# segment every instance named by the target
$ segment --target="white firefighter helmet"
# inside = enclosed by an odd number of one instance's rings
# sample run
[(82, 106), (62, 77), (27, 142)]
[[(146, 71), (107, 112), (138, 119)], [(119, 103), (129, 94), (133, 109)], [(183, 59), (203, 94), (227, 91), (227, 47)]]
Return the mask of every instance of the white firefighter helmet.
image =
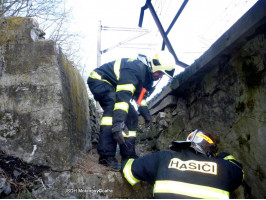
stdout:
[(184, 147), (190, 147), (194, 149), (195, 151), (205, 155), (209, 157), (215, 157), (218, 150), (218, 148), (214, 139), (211, 135), (210, 133), (204, 132), (201, 130), (196, 129), (196, 130), (190, 133), (187, 138), (186, 141), (173, 141), (169, 148), (172, 150), (177, 150)]
[(164, 51), (162, 51), (152, 56), (154, 57), (149, 57), (148, 61), (151, 66), (152, 70), (153, 73), (157, 71), (161, 71), (169, 77), (172, 78), (174, 74), (175, 69), (178, 67), (175, 62), (173, 55), (168, 52)]

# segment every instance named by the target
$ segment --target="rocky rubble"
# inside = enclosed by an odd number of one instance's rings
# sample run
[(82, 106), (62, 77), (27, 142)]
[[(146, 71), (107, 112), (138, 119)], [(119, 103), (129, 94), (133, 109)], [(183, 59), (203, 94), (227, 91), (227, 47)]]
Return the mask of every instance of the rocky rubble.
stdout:
[(72, 170), (66, 171), (54, 171), (50, 168), (46, 167), (27, 164), (17, 158), (9, 156), (1, 152), (0, 157), (1, 158), (0, 165), (0, 198), (26, 198), (49, 199), (67, 199), (71, 198), (78, 199), (91, 199), (114, 198), (152, 198), (152, 187), (146, 183), (139, 183), (133, 187), (122, 177), (120, 172), (103, 166), (97, 163), (98, 155), (94, 153), (84, 154), (79, 160), (76, 166)]
[(31, 194), (34, 188), (42, 186), (42, 173), (50, 168), (41, 166), (36, 165), (28, 164), (24, 162), (20, 159), (6, 154), (2, 151), (0, 151), (0, 198), (18, 198), (33, 197)]

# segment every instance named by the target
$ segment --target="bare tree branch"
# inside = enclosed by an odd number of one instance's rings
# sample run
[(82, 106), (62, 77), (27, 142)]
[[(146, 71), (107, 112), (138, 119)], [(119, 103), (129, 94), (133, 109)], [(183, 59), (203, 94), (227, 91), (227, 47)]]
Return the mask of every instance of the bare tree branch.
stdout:
[(57, 45), (60, 45), (64, 52), (68, 57), (69, 59), (73, 59), (75, 63), (79, 63), (81, 59), (77, 54), (81, 51), (80, 46), (77, 42), (79, 35), (71, 30), (69, 30), (69, 22), (71, 18), (71, 10), (67, 10), (65, 4), (66, 0), (0, 0), (0, 17), (8, 17), (12, 16), (21, 17), (31, 17), (36, 18), (39, 23), (40, 28), (47, 34), (47, 39), (50, 39), (56, 41)]

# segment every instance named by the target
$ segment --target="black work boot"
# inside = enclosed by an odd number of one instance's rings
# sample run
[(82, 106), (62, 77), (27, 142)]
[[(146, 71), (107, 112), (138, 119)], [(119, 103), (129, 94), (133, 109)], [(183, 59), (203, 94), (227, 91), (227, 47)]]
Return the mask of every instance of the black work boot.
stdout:
[(136, 155), (132, 155), (130, 156), (122, 156), (122, 161), (120, 162), (124, 162), (130, 159), (135, 159), (139, 157)]
[(114, 168), (112, 169), (120, 170), (121, 166), (120, 162), (119, 164), (115, 157), (111, 156), (100, 156), (99, 161), (98, 163), (107, 167)]

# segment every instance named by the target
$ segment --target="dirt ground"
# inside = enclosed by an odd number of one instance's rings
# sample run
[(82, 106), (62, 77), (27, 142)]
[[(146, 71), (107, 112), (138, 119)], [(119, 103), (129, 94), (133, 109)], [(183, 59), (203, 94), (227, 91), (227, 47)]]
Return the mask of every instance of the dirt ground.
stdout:
[[(5, 192), (1, 192), (0, 194), (0, 198), (30, 198), (32, 189), (38, 185), (42, 184), (41, 178), (42, 172), (50, 169), (47, 167), (35, 165), (31, 165), (24, 162), (18, 158), (8, 155), (4, 152), (0, 150), (0, 178), (5, 181), (5, 188), (6, 188), (10, 187), (11, 191), (9, 194), (5, 194)], [(3, 187), (2, 190), (4, 189)]]

